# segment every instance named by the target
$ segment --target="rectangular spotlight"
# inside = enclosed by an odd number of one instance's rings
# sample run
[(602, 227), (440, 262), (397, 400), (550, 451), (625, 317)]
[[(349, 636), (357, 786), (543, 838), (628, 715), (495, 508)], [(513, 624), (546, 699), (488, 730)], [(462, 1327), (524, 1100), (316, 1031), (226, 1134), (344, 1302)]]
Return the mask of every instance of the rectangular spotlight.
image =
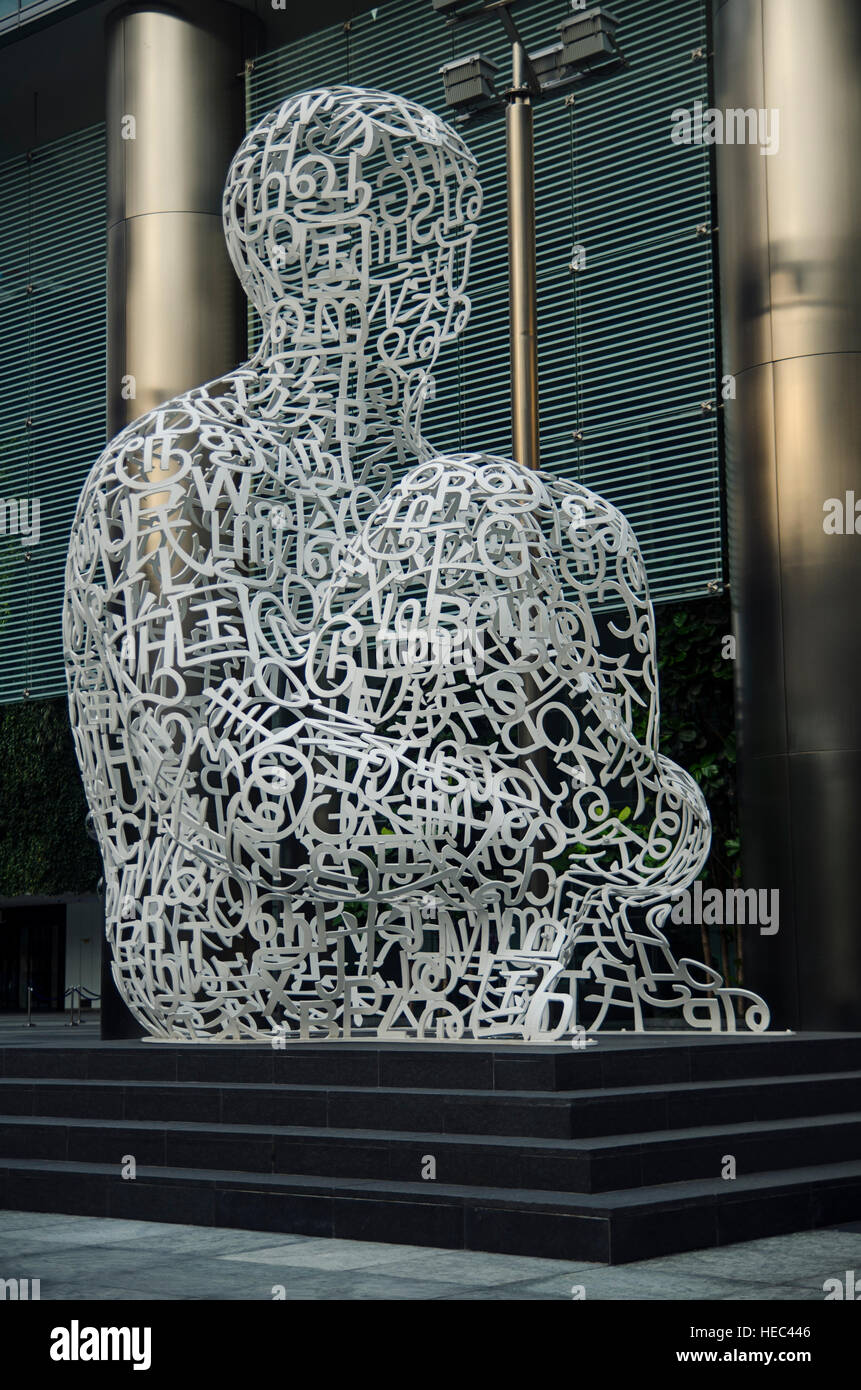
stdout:
[(439, 69), (444, 78), (446, 102), (451, 108), (460, 109), (485, 101), (492, 100), (496, 97), (493, 74), (498, 70), (496, 64), (479, 54), (474, 54), (469, 56), (458, 58), (444, 65)]
[(604, 57), (616, 55), (615, 29), (618, 22), (617, 18), (602, 6), (596, 6), (563, 21), (558, 27), (562, 42), (562, 61), (565, 66), (585, 64)]

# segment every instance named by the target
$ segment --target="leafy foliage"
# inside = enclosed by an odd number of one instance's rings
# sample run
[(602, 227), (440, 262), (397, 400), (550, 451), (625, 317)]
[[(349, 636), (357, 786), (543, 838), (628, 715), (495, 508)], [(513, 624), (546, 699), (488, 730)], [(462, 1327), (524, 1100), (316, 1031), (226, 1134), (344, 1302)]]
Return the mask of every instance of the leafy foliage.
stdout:
[[(723, 892), (740, 885), (740, 841), (736, 788), (736, 747), (733, 694), (734, 661), (723, 655), (724, 639), (731, 634), (731, 614), (727, 596), (676, 606), (666, 605), (656, 608), (658, 663), (661, 698), (661, 750), (692, 774), (703, 790), (712, 818), (712, 850), (700, 877), (707, 885)], [(700, 927), (702, 959), (719, 967), (727, 984), (744, 985), (743, 944), (739, 925)], [(675, 928), (678, 933), (690, 933), (693, 928)], [(674, 931), (669, 923), (665, 929), (672, 940)]]
[(94, 892), (101, 873), (100, 853), (84, 828), (87, 807), (76, 759), (65, 699), (59, 699), (0, 705), (0, 896), (45, 895)]
[(733, 697), (734, 662), (722, 656), (722, 639), (732, 631), (728, 599), (722, 597), (679, 606), (664, 605), (656, 609), (658, 662), (661, 705), (661, 751), (691, 773), (702, 789), (713, 819), (712, 853), (701, 877), (720, 889), (735, 886), (740, 870), (736, 783), (736, 750)]

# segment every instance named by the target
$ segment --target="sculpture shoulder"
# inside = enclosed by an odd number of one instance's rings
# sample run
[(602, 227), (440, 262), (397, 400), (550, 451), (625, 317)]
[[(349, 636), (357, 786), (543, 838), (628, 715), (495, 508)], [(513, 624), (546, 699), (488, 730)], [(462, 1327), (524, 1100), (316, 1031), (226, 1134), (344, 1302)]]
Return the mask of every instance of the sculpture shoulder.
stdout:
[[(407, 471), (389, 496), (395, 505), (420, 497), (439, 499), (440, 505), (448, 507), (450, 502), (443, 499), (460, 497), (470, 508), (525, 518), (533, 513), (542, 513), (546, 522), (551, 519), (568, 535), (572, 527), (601, 535), (603, 542), (613, 549), (637, 549), (633, 533), (624, 515), (615, 504), (578, 481), (549, 472), (526, 469), (510, 458), (477, 451), (450, 453), (433, 453)], [(381, 510), (385, 510), (389, 502), (385, 497), (381, 502)]]
[(70, 550), (79, 569), (86, 569), (96, 555), (109, 567), (114, 582), (173, 587), (176, 574), (192, 589), (223, 585), (233, 593), (272, 588), (290, 575), (309, 591), (331, 572), (338, 554), (377, 499), (374, 487), (355, 481), (341, 459), (329, 453), (308, 417), (307, 403), (293, 409), (253, 367), (246, 366), (215, 381), (182, 394), (145, 413), (114, 437), (97, 461), (84, 486), (72, 530)]
[(126, 425), (108, 444), (89, 473), (80, 498), (83, 507), (100, 495), (126, 489), (137, 490), (146, 479), (177, 472), (180, 465), (197, 464), (205, 469), (212, 464), (241, 466), (241, 461), (254, 451), (255, 440), (271, 443), (272, 430), (265, 420), (256, 419), (248, 403), (259, 384), (259, 376), (251, 367), (244, 367), (166, 401)]
[[(461, 544), (474, 545), (479, 567), (488, 565), (491, 549), (522, 546), (524, 573), (541, 552), (553, 557), (559, 578), (583, 600), (611, 607), (642, 607), (648, 604), (648, 587), (640, 548), (630, 523), (618, 506), (579, 482), (547, 471), (530, 471), (509, 458), (475, 451), (432, 455), (410, 469), (378, 505), (367, 526), (369, 541), (379, 547), (381, 534), (394, 535), (393, 521), (422, 533), (421, 547), (432, 546), (435, 525), (448, 526), (457, 517)], [(501, 573), (509, 573), (511, 560), (506, 558)]]

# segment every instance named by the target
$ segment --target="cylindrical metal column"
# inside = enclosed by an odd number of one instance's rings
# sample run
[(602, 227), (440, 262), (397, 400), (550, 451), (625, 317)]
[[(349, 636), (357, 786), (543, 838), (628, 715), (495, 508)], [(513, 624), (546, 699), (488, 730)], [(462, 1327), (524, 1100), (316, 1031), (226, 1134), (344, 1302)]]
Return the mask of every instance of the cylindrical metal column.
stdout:
[[(109, 436), (164, 401), (233, 367), (244, 356), (244, 297), (226, 252), (221, 219), (221, 196), (228, 167), (242, 134), (242, 36), (238, 12), (216, 3), (182, 0), (182, 11), (149, 5), (124, 7), (109, 17), (107, 31), (108, 234), (107, 395)], [(141, 1029), (121, 998), (112, 977), (109, 948), (102, 937), (102, 1037), (138, 1037)], [(156, 508), (163, 499), (153, 492), (147, 504)]]
[(770, 936), (749, 925), (745, 949), (747, 981), (770, 1001), (777, 1024), (803, 1028), (861, 1029), (861, 618), (861, 535), (855, 532), (854, 506), (841, 534), (827, 532), (828, 500), (861, 494), (861, 294), (858, 274), (861, 195), (861, 100), (857, 66), (861, 43), (861, 6), (851, 0), (714, 0), (716, 108), (741, 114), (748, 129), (771, 135), (771, 153), (756, 143), (717, 144), (719, 229), (725, 372), (734, 378), (735, 399), (725, 399), (731, 587), (738, 646), (736, 684), (744, 887), (779, 890), (779, 930)]
[(235, 365), (243, 355), (243, 297), (225, 249), (221, 220), (221, 195), (228, 166), (242, 134), (241, 36), (237, 12), (218, 4), (167, 10), (152, 5), (127, 7), (109, 16), (107, 33), (108, 231), (108, 421), (110, 434), (171, 396), (210, 379)]
[(533, 110), (524, 70), (524, 53), (521, 43), (514, 43), (512, 88), (508, 93), (506, 118), (508, 215), (510, 290), (510, 324), (513, 456), (522, 466), (535, 469), (540, 466), (539, 442), (536, 290), (534, 180)]

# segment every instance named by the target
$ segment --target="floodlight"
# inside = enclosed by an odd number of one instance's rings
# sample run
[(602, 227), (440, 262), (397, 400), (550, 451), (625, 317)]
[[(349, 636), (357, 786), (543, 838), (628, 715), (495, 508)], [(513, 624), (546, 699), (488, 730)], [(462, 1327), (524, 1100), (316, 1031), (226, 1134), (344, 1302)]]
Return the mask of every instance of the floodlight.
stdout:
[(452, 108), (461, 109), (492, 100), (496, 97), (493, 74), (498, 70), (497, 64), (477, 53), (455, 59), (439, 68), (444, 80), (446, 104)]
[(587, 65), (594, 60), (609, 56), (616, 56), (618, 52), (615, 37), (617, 18), (602, 6), (596, 6), (564, 20), (558, 27), (562, 42), (562, 63), (566, 66)]
[(444, 14), (450, 14), (458, 10), (475, 4), (475, 0), (431, 0), (432, 6), (435, 11)]

